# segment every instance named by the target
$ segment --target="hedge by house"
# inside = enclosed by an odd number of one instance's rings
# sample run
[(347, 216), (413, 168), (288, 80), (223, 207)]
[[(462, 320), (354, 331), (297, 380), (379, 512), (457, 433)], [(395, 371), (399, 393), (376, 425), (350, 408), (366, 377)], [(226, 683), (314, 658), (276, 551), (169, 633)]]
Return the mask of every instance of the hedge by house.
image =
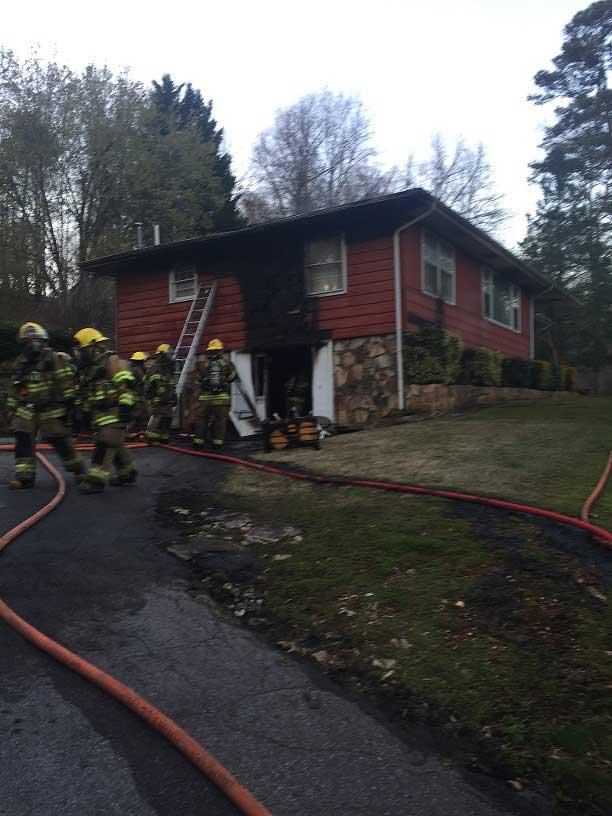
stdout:
[(491, 350), (482, 348), (466, 348), (463, 352), (461, 363), (461, 371), (459, 383), (480, 386), (500, 386), (502, 377), (502, 358), (500, 354)]
[[(17, 335), (20, 324), (15, 324), (3, 320), (0, 324), (0, 362), (11, 361), (15, 359), (20, 352), (20, 346), (17, 340)], [(50, 345), (56, 350), (69, 352), (71, 350), (73, 343), (72, 335), (66, 331), (52, 328), (49, 332)]]
[(492, 387), (500, 386), (516, 388), (531, 388), (539, 390), (561, 390), (574, 391), (576, 387), (576, 371), (573, 367), (552, 365), (546, 360), (529, 360), (522, 358), (505, 358), (498, 352), (483, 348), (462, 348), (461, 340), (456, 336), (436, 327), (427, 327), (415, 332), (404, 334), (404, 367), (407, 384), (454, 383)]
[(508, 387), (529, 388), (531, 385), (531, 378), (532, 378), (530, 361), (522, 358), (503, 358), (501, 371), (502, 375), (502, 385)]
[(426, 327), (416, 332), (406, 333), (404, 337), (404, 367), (406, 382), (418, 384), (441, 383), (449, 384), (456, 382), (459, 374), (462, 348), (461, 340), (456, 336), (436, 327)]

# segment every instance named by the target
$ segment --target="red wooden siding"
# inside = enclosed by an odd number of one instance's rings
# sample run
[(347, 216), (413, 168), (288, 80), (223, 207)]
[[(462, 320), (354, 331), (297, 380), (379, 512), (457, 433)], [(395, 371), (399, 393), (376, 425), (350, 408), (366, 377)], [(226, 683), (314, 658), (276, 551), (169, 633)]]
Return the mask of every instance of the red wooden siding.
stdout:
[[(482, 295), (481, 264), (456, 248), (456, 305), (444, 304), (444, 325), (447, 330), (460, 336), (465, 346), (489, 348), (501, 352), (506, 356), (528, 358), (530, 354), (530, 301), (523, 292), (521, 300), (521, 333), (515, 332), (486, 320), (482, 315)], [(405, 328), (416, 328), (408, 321), (411, 314), (430, 321), (437, 320), (437, 300), (421, 291), (421, 230), (416, 227), (401, 234), (401, 255), (404, 292), (403, 305), (404, 314), (409, 316)]]
[[(169, 303), (169, 277), (167, 272), (158, 272), (150, 274), (132, 274), (119, 277), (117, 283), (117, 351), (125, 357), (138, 350), (152, 354), (159, 343), (168, 342), (172, 345), (177, 344), (191, 302)], [(241, 289), (234, 278), (220, 278), (216, 297), (205, 332), (201, 347), (214, 337), (220, 337), (229, 349), (244, 348), (246, 337)], [(200, 277), (200, 283), (211, 282)]]
[(332, 295), (316, 298), (319, 313), (318, 322), (320, 329), (331, 331), (332, 338), (337, 339), (391, 333), (395, 330), (394, 302), (393, 254), (392, 237), (385, 238), (347, 245), (347, 293), (339, 295)]
[[(318, 328), (330, 332), (333, 339), (338, 339), (391, 333), (395, 331), (393, 244), (390, 236), (347, 246), (347, 293), (311, 298)], [(125, 356), (139, 349), (151, 353), (161, 341), (177, 344), (189, 307), (189, 302), (169, 304), (168, 273), (160, 271), (148, 274), (127, 274), (117, 279), (117, 329), (118, 351)], [(482, 318), (481, 263), (456, 250), (456, 306), (444, 304), (444, 323), (447, 330), (459, 334), (466, 346), (492, 348), (507, 356), (530, 357), (530, 310), (528, 298), (523, 294), (521, 308), (521, 333), (516, 333)], [(421, 291), (421, 229), (415, 227), (401, 234), (401, 255), (403, 286), (403, 312), (406, 317), (405, 329), (415, 329), (410, 314), (431, 321), (438, 319), (438, 302)], [(243, 298), (239, 283), (232, 277), (219, 278), (219, 287), (203, 342), (219, 336), (229, 349), (246, 348), (247, 340)]]

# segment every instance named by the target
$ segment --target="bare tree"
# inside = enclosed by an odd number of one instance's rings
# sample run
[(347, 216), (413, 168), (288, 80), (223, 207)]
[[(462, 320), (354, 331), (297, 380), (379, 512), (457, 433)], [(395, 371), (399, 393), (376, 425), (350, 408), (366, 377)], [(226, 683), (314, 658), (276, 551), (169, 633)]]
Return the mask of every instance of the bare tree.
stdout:
[(249, 220), (258, 221), (273, 217), (292, 215), (385, 193), (390, 190), (394, 181), (394, 174), (380, 170), (375, 162), (376, 152), (372, 144), (370, 121), (359, 98), (325, 91), (301, 97), (294, 105), (277, 111), (273, 126), (259, 135), (253, 150), (249, 179), (242, 203)]
[(502, 227), (511, 215), (502, 205), (503, 196), (495, 190), (491, 169), (484, 146), (480, 144), (475, 148), (470, 148), (461, 138), (456, 144), (453, 150), (448, 149), (441, 134), (437, 133), (433, 137), (431, 145), (431, 155), (427, 160), (415, 163), (413, 156), (409, 159), (405, 172), (405, 186), (421, 186), (427, 189), (445, 204), (468, 219), (477, 226), (488, 231), (495, 231)]

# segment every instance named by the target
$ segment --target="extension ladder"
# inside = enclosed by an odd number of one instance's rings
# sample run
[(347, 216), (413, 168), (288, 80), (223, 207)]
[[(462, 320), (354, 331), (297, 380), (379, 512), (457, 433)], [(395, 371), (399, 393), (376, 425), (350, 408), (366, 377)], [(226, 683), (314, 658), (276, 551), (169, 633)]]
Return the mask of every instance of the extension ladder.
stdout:
[(179, 398), (185, 386), (190, 369), (193, 363), (213, 304), (217, 289), (217, 280), (211, 285), (200, 285), (191, 305), (177, 345), (174, 353), (175, 371), (179, 376), (176, 388), (177, 397)]

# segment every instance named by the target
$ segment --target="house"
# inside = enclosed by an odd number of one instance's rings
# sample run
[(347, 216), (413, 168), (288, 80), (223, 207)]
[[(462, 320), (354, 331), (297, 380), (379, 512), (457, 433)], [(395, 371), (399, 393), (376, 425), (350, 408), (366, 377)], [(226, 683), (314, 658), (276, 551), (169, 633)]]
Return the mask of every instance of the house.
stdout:
[[(84, 262), (81, 268), (96, 275), (110, 275), (116, 279), (116, 342), (118, 352), (126, 356), (139, 349), (151, 353), (162, 340), (176, 345), (199, 284), (219, 282), (199, 350), (213, 337), (222, 338), (261, 417), (285, 415), (287, 383), (299, 377), (308, 382), (307, 409), (343, 424), (369, 424), (405, 406), (401, 334), (434, 323), (460, 336), (466, 346), (485, 347), (512, 357), (532, 358), (534, 345), (534, 300), (551, 292), (550, 282), (490, 237), (420, 188), (398, 193), (287, 218), (226, 233), (153, 246)], [(249, 410), (237, 391), (232, 398), (232, 417), (242, 435), (250, 432)]]

